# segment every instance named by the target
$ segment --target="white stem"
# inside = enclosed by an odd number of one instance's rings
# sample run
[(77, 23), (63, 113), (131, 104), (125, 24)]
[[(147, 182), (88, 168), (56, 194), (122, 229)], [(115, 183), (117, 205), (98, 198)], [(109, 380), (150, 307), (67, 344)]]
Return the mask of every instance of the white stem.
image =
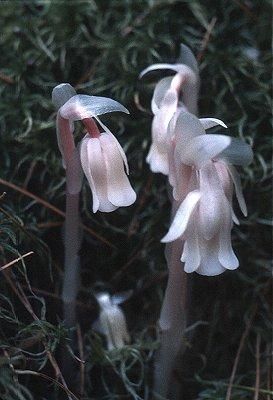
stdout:
[[(159, 321), (159, 326), (161, 330), (160, 337), (160, 348), (156, 356), (154, 378), (154, 391), (158, 398), (167, 398), (168, 395), (173, 396), (169, 398), (177, 398), (177, 392), (178, 388), (172, 375), (177, 359), (178, 354), (184, 351), (183, 338), (183, 334), (186, 327), (186, 308), (187, 286), (187, 274), (183, 271), (183, 267), (180, 260), (183, 244), (181, 240), (176, 241), (166, 245), (166, 256), (169, 272), (168, 282), (162, 307), (161, 314)], [(175, 204), (172, 209), (176, 208)]]
[(74, 326), (76, 321), (76, 312), (75, 307), (77, 294), (78, 294), (80, 279), (80, 259), (78, 254), (81, 244), (81, 235), (79, 211), (79, 193), (75, 194), (71, 194), (67, 192), (66, 195), (66, 213), (64, 237), (65, 253), (65, 265), (62, 298), (64, 305), (64, 312), (65, 324), (68, 328)]

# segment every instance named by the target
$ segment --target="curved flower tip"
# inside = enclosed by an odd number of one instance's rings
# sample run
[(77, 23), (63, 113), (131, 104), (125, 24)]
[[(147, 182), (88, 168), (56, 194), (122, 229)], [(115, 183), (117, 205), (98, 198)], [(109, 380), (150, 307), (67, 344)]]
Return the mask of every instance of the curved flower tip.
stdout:
[(93, 212), (101, 211), (104, 212), (111, 212), (121, 206), (128, 206), (134, 203), (136, 199), (136, 194), (132, 188), (124, 170), (124, 160), (116, 140), (109, 133), (102, 133), (99, 138), (92, 138), (88, 135), (81, 141), (80, 148), (80, 155), (82, 167), (87, 178), (93, 195)]
[(74, 88), (68, 83), (63, 83), (61, 84), (60, 84), (55, 87), (54, 88), (52, 92), (52, 101), (54, 105), (57, 110), (65, 104), (69, 99), (77, 94)]
[(193, 53), (189, 47), (182, 43), (180, 45), (180, 53), (176, 63), (179, 63), (184, 64), (188, 66), (198, 75), (199, 71), (198, 64), (197, 60)]
[(123, 105), (116, 101), (109, 98), (103, 97), (84, 95), (75, 95), (68, 100), (60, 109), (59, 111), (62, 117), (69, 120), (74, 121), (81, 120), (94, 117), (111, 112), (123, 112), (129, 115), (129, 112)]
[(140, 79), (149, 72), (159, 70), (167, 70), (165, 69), (171, 70), (178, 73), (187, 72), (185, 73), (193, 74), (193, 72), (191, 68), (184, 64), (173, 64), (163, 63), (159, 63), (157, 64), (153, 64), (144, 69), (139, 75), (139, 77)]

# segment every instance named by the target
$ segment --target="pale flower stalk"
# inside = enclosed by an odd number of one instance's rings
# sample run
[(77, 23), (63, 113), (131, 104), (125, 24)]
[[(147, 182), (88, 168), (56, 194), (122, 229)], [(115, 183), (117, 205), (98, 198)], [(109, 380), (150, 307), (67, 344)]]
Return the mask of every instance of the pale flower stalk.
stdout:
[[(128, 110), (116, 101), (104, 97), (77, 95), (75, 91), (69, 84), (65, 83), (55, 87), (52, 94), (52, 100), (57, 110), (57, 133), (58, 145), (62, 155), (63, 166), (66, 170), (66, 216), (64, 237), (65, 241), (65, 265), (62, 297), (64, 304), (64, 315), (66, 326), (71, 327), (75, 325), (76, 320), (75, 303), (79, 287), (79, 275), (80, 261), (78, 253), (81, 245), (81, 236), (79, 210), (79, 195), (82, 185), (83, 171), (87, 177), (93, 196), (93, 212), (100, 211), (110, 212), (121, 206), (127, 206), (133, 203), (136, 197), (124, 170), (124, 164), (128, 173), (128, 166), (126, 157), (119, 143), (112, 133), (99, 121), (98, 116), (106, 113), (118, 111), (128, 113)], [(75, 121), (82, 121), (86, 129), (87, 133), (79, 146), (75, 146), (73, 134)], [(104, 132), (100, 132), (96, 122), (101, 126)]]
[[(156, 85), (152, 101), (152, 109), (154, 116), (152, 127), (152, 144), (147, 158), (150, 168), (153, 172), (160, 172), (168, 176), (173, 167), (169, 157), (172, 152), (172, 131), (169, 126), (174, 127), (176, 119), (181, 111), (197, 113), (197, 102), (199, 87), (199, 74), (197, 62), (191, 50), (186, 45), (181, 45), (180, 56), (176, 64), (162, 64), (149, 67), (140, 75), (155, 69), (168, 69), (176, 72), (175, 76), (164, 78)], [(178, 354), (182, 355), (184, 350), (183, 337), (187, 321), (187, 305), (188, 289), (187, 274), (182, 270), (180, 260), (182, 248), (182, 243), (179, 239), (166, 245), (166, 257), (169, 273), (167, 286), (159, 320), (160, 336), (160, 347), (156, 354), (154, 373), (154, 395), (160, 399), (168, 397), (174, 399), (179, 398), (179, 383), (175, 381), (172, 373), (178, 358)], [(176, 212), (178, 202), (172, 198), (172, 217)]]

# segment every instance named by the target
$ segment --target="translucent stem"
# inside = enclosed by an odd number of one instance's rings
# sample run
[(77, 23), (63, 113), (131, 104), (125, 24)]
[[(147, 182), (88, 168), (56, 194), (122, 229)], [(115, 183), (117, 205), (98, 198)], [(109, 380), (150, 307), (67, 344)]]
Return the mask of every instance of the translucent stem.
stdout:
[(64, 314), (65, 324), (67, 327), (71, 327), (75, 326), (76, 320), (76, 312), (75, 307), (77, 294), (78, 294), (80, 279), (80, 259), (78, 254), (81, 244), (81, 238), (82, 236), (80, 227), (79, 208), (79, 193), (75, 194), (66, 193), (66, 214), (64, 238), (65, 254), (65, 265), (62, 297), (64, 305)]

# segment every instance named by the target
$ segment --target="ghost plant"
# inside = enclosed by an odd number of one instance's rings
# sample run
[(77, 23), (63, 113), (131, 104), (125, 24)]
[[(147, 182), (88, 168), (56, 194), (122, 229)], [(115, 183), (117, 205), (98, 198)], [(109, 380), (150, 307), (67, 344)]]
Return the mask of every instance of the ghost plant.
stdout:
[(171, 375), (175, 360), (182, 345), (181, 339), (186, 325), (187, 273), (196, 272), (202, 275), (219, 275), (227, 269), (232, 270), (238, 268), (239, 262), (231, 247), (231, 230), (234, 222), (239, 223), (232, 207), (233, 185), (242, 211), (246, 216), (246, 207), (242, 192), (240, 178), (233, 165), (247, 166), (252, 160), (252, 150), (248, 144), (221, 134), (207, 134), (206, 130), (218, 125), (223, 128), (227, 128), (223, 121), (213, 118), (197, 118), (197, 101), (199, 82), (197, 62), (193, 54), (186, 46), (182, 45), (180, 57), (177, 64), (156, 64), (145, 69), (142, 74), (152, 70), (165, 68), (175, 70), (176, 76), (163, 79), (156, 85), (152, 101), (152, 110), (154, 114), (152, 125), (152, 144), (147, 159), (153, 172), (160, 172), (168, 176), (168, 181), (172, 188), (172, 221), (169, 231), (161, 241), (170, 245), (166, 247), (166, 256), (169, 272), (169, 277), (159, 321), (161, 332), (161, 346), (157, 356), (155, 367), (154, 384), (155, 393), (166, 397), (170, 390)]
[[(109, 98), (84, 95), (77, 95), (74, 89), (67, 82), (54, 87), (52, 94), (52, 100), (57, 110), (57, 116), (56, 120), (58, 145), (62, 156), (63, 165), (66, 170), (66, 209), (65, 232), (65, 266), (63, 290), (62, 296), (64, 303), (66, 325), (71, 326), (75, 323), (75, 300), (77, 295), (79, 282), (79, 251), (81, 243), (81, 236), (79, 220), (79, 195), (82, 185), (83, 171), (87, 179), (93, 195), (93, 212), (99, 211), (110, 212), (121, 206), (128, 206), (135, 202), (136, 195), (129, 182), (127, 175), (129, 171), (126, 156), (118, 141), (106, 126), (99, 120), (98, 116), (106, 113), (119, 111), (129, 113), (127, 109), (117, 102)], [(81, 121), (86, 129), (86, 134), (77, 147), (75, 144), (73, 134), (75, 121)]]
[(111, 296), (106, 292), (100, 292), (95, 295), (100, 308), (99, 320), (95, 329), (102, 333), (106, 337), (108, 350), (119, 349), (123, 347), (126, 344), (130, 342), (130, 336), (128, 332), (125, 315), (119, 305), (129, 298), (126, 294), (125, 297), (122, 293)]

